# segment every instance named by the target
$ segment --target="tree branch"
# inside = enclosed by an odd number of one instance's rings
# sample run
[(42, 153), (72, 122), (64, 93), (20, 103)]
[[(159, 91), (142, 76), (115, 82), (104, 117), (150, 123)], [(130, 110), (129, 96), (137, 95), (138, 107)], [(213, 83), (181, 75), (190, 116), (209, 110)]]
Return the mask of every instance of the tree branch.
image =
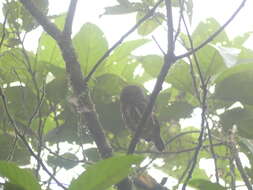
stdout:
[(63, 36), (67, 39), (71, 39), (72, 30), (72, 26), (75, 12), (77, 3), (78, 0), (71, 0), (67, 14), (67, 16), (65, 22), (63, 33)]
[(168, 46), (167, 53), (164, 57), (164, 63), (159, 74), (154, 88), (151, 94), (148, 105), (147, 106), (140, 122), (138, 125), (138, 127), (134, 136), (130, 143), (128, 150), (128, 154), (132, 154), (134, 151), (139, 139), (143, 128), (144, 128), (147, 121), (148, 116), (151, 114), (156, 98), (161, 90), (162, 89), (162, 85), (169, 70), (171, 66), (175, 61), (174, 51), (173, 34), (173, 20), (171, 0), (166, 0), (167, 20), (168, 34), (167, 39), (168, 37)]
[(31, 14), (44, 29), (47, 33), (53, 37), (56, 41), (59, 41), (61, 38), (61, 31), (51, 22), (50, 21), (35, 5), (31, 0), (20, 0), (20, 1)]
[(243, 0), (239, 7), (236, 10), (228, 20), (215, 32), (204, 41), (198, 46), (183, 54), (178, 56), (176, 56), (176, 60), (181, 59), (183, 58), (191, 55), (195, 52), (202, 48), (210, 42), (224, 30), (227, 26), (235, 17), (243, 7), (245, 4), (247, 0)]
[(252, 190), (253, 188), (252, 189), (252, 184), (250, 183), (249, 178), (245, 172), (243, 166), (239, 157), (239, 156), (236, 146), (234, 142), (232, 142), (227, 146), (229, 146), (232, 154), (235, 160), (235, 161), (237, 168), (238, 169), (241, 176), (248, 190)]

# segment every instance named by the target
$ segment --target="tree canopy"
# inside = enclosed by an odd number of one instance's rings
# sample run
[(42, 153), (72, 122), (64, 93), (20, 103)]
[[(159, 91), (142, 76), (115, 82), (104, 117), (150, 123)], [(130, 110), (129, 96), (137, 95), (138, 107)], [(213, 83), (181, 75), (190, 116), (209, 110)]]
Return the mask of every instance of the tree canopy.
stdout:
[[(252, 35), (252, 31), (248, 31), (232, 39), (228, 37), (225, 29), (243, 9), (246, 0), (241, 0), (241, 3), (223, 24), (213, 18), (209, 18), (200, 22), (195, 28), (191, 28), (194, 0), (117, 0), (113, 6), (105, 7), (102, 17), (110, 15), (116, 17), (123, 14), (136, 14), (136, 24), (123, 34), (112, 46), (99, 25), (89, 22), (83, 24), (77, 33), (72, 34), (72, 27), (77, 4), (77, 0), (69, 0), (69, 7), (64, 14), (48, 15), (48, 5), (54, 1), (42, 0), (6, 0), (2, 5), (3, 19), (0, 30), (0, 170), (1, 187), (6, 190), (38, 190), (43, 189), (100, 190), (108, 189), (131, 190), (185, 189), (189, 187), (201, 190), (219, 190), (244, 188), (252, 190), (253, 176), (253, 48), (246, 47), (245, 43)], [(130, 84), (142, 87), (150, 98), (134, 133), (128, 130), (125, 126), (120, 109), (120, 94), (122, 89)], [(165, 151), (158, 151), (152, 143), (140, 139), (151, 114), (155, 114), (160, 124), (160, 133), (165, 145)], [(25, 45), (28, 35), (40, 27), (44, 28), (36, 47), (30, 52)], [(151, 54), (144, 50), (151, 44), (157, 49)], [(149, 172), (151, 167), (163, 172), (164, 176)], [(157, 31), (164, 36), (164, 43), (156, 39)], [(203, 159), (211, 163), (203, 168), (200, 164)], [(136, 39), (127, 39), (134, 32), (138, 34)], [(63, 181), (63, 173), (68, 174), (69, 182)], [(194, 124), (186, 122), (193, 119)], [(114, 25), (114, 30), (121, 26)], [(83, 172), (76, 172), (78, 167)]]

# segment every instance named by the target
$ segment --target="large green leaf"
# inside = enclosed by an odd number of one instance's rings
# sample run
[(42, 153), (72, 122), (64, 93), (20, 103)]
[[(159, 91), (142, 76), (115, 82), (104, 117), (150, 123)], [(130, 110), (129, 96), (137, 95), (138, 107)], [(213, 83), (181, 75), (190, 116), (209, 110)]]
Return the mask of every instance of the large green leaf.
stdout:
[(0, 161), (0, 175), (9, 179), (10, 183), (15, 184), (25, 189), (26, 190), (39, 190), (41, 189), (40, 186), (35, 177), (31, 172), (25, 169), (21, 169), (17, 167), (18, 166), (13, 163), (12, 163), (4, 161)]
[[(123, 124), (122, 117), (120, 111), (120, 106), (118, 101), (114, 102), (108, 103), (103, 103), (101, 102), (96, 105), (97, 111), (100, 117), (100, 119), (103, 124), (103, 126), (107, 132), (111, 132), (118, 135), (123, 129)], [(109, 110), (111, 111), (108, 111)]]
[(170, 120), (181, 120), (179, 119), (190, 117), (192, 112), (194, 108), (192, 105), (186, 102), (182, 101), (176, 101), (167, 106), (167, 112), (164, 114), (167, 114), (167, 119)]
[(125, 84), (126, 86), (126, 84), (120, 76), (112, 74), (105, 74), (96, 78), (96, 80), (94, 90), (94, 96), (101, 100), (105, 100), (106, 96), (111, 99), (112, 96), (116, 96), (120, 94), (120, 91)]
[(187, 92), (191, 94), (195, 94), (194, 91), (192, 79), (190, 72), (190, 65), (182, 61), (179, 62), (174, 64), (171, 68), (166, 79), (166, 82), (170, 83), (175, 88), (182, 91)]
[(40, 38), (39, 42), (38, 55), (38, 60), (40, 61), (44, 61), (53, 64), (57, 66), (64, 67), (64, 61), (61, 54), (60, 50), (56, 42), (49, 34), (45, 33), (44, 32)]
[(146, 39), (137, 39), (139, 40), (134, 40), (125, 42), (123, 43), (113, 51), (113, 52), (108, 58), (105, 65), (110, 67), (113, 64), (119, 63), (124, 64), (124, 63), (126, 64), (128, 60), (128, 57), (131, 56), (132, 51), (133, 51), (143, 45), (150, 41)]
[(249, 38), (253, 33), (253, 32), (247, 32), (243, 34), (239, 34), (241, 35), (235, 37), (232, 41), (232, 46), (238, 48), (242, 48), (242, 47), (244, 44)]
[[(138, 34), (145, 36), (146, 35), (150, 34), (152, 32), (159, 26), (163, 23), (164, 19), (164, 15), (162, 14), (156, 13), (158, 14), (156, 14), (150, 18), (149, 18), (143, 23), (138, 27)], [(136, 16), (137, 23), (140, 19), (141, 19), (147, 14), (143, 12), (138, 12)]]
[[(30, 163), (30, 155), (22, 143), (18, 141), (15, 146), (14, 150), (13, 150), (13, 146), (16, 139), (12, 136), (7, 134), (1, 134), (0, 137), (0, 160), (6, 160), (11, 158), (11, 160), (19, 164), (25, 165)], [(4, 127), (7, 128), (7, 126)], [(13, 151), (12, 153), (12, 149)]]
[(100, 156), (97, 148), (91, 148), (87, 149), (84, 151), (86, 156), (88, 159), (88, 161), (97, 162), (100, 160)]
[(161, 56), (157, 55), (146, 55), (148, 56), (143, 56), (137, 57), (137, 59), (142, 65), (145, 71), (148, 73), (153, 77), (157, 77), (162, 67), (163, 63), (163, 58)]
[[(28, 71), (26, 65), (24, 64), (25, 62), (24, 56), (21, 49), (12, 48), (11, 50), (8, 50), (2, 53), (2, 55), (0, 58), (0, 78), (2, 81), (0, 82), (8, 83), (17, 81), (24, 82), (29, 81), (31, 80), (31, 76)], [(31, 53), (27, 52), (28, 55), (31, 55), (29, 54)]]
[(124, 178), (130, 173), (131, 169), (131, 165), (135, 164), (139, 164), (143, 159), (143, 157), (142, 156), (132, 155), (128, 155), (126, 156), (115, 156), (99, 162), (87, 168), (87, 170), (83, 173), (75, 180), (70, 184), (69, 190), (93, 190), (104, 189), (109, 187), (117, 183)]
[[(77, 33), (73, 39), (73, 44), (76, 50), (78, 58), (82, 68), (82, 71), (84, 72), (85, 76), (91, 69), (107, 50), (108, 49), (108, 45), (103, 33), (98, 26), (95, 25), (90, 23), (85, 23), (82, 27), (78, 33)], [(97, 71), (98, 71), (102, 68), (100, 66)]]
[[(213, 46), (209, 45), (206, 45), (206, 46), (200, 49), (196, 54), (198, 58), (198, 63), (200, 67), (201, 72), (204, 78), (212, 77), (216, 77), (219, 73), (226, 69), (226, 65), (224, 63), (225, 62), (226, 63), (225, 59), (224, 62), (221, 55), (222, 55), (220, 51), (218, 51), (217, 52), (218, 46), (216, 50)], [(197, 72), (197, 69), (195, 65), (195, 72)], [(232, 60), (231, 61), (232, 63)]]
[[(48, 34), (47, 33), (43, 33), (41, 36), (39, 41), (37, 55), (38, 53), (38, 60), (41, 61), (47, 62), (54, 65), (61, 67), (64, 67), (65, 64), (64, 63), (60, 49), (57, 44), (55, 40)], [(57, 26), (57, 27), (62, 28), (64, 25), (65, 15), (61, 15), (54, 19), (54, 24), (58, 25)]]
[[(194, 31), (192, 35), (192, 39), (195, 47), (205, 40), (212, 34), (217, 31), (220, 27), (220, 24), (213, 18), (209, 18), (204, 21), (205, 22), (200, 22), (199, 24)], [(212, 40), (212, 43), (216, 44), (217, 43), (226, 43), (227, 45), (230, 43), (228, 38), (224, 30), (223, 32), (222, 32)]]
[(253, 98), (252, 94), (253, 90), (253, 70), (252, 63), (248, 63), (250, 64), (243, 64), (237, 65), (231, 68), (220, 74), (218, 78), (216, 80), (215, 92), (214, 97), (225, 101), (239, 101), (244, 104), (248, 104), (252, 105), (253, 103)]
[[(224, 62), (228, 68), (233, 66), (237, 64), (238, 62), (238, 57), (240, 53), (240, 50), (235, 48), (231, 48), (225, 47), (218, 45), (216, 45), (214, 46), (222, 57), (224, 61)], [(215, 62), (217, 62), (216, 60)]]
[(13, 86), (15, 87), (10, 87), (5, 89), (5, 94), (8, 100), (8, 107), (11, 113), (12, 114), (21, 119), (25, 119), (23, 120), (30, 118), (36, 107), (36, 96), (32, 91), (30, 88), (26, 87), (18, 86)]
[(47, 99), (52, 101), (56, 103), (67, 100), (65, 99), (67, 95), (68, 89), (68, 82), (65, 73), (62, 73), (62, 75), (55, 76), (55, 79), (54, 79), (46, 85), (46, 90), (45, 88), (46, 94)]
[(237, 107), (227, 111), (220, 115), (220, 122), (224, 130), (232, 129), (234, 125), (236, 125), (239, 133), (242, 137), (248, 138), (252, 139), (253, 137), (252, 125), (253, 119), (253, 109), (247, 108), (241, 108)]

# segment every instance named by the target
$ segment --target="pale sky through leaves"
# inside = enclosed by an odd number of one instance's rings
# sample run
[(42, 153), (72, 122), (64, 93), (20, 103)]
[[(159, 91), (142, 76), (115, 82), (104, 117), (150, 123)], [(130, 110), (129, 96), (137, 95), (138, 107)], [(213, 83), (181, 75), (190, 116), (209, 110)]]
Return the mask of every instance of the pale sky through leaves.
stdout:
[[(128, 30), (135, 24), (135, 14), (118, 15), (114, 15), (99, 17), (103, 12), (103, 7), (110, 6), (117, 4), (117, 0), (93, 0), (87, 1), (83, 0), (79, 0), (75, 17), (74, 28), (74, 33), (76, 33), (85, 22), (90, 22), (98, 25), (104, 33), (110, 45), (116, 41)], [(242, 0), (194, 0), (193, 21), (193, 29), (199, 21), (209, 17), (213, 17), (218, 20), (221, 25), (229, 18), (236, 9)], [(231, 38), (233, 37), (249, 31), (253, 31), (253, 1), (249, 0), (236, 18), (226, 29), (226, 31)], [(50, 15), (58, 14), (67, 11), (69, 0), (50, 0)], [(57, 177), (59, 181), (63, 181), (65, 184), (69, 184), (72, 178), (74, 173), (80, 174), (83, 170), (83, 168), (79, 166), (68, 171), (61, 170), (61, 171)], [(36, 42), (41, 33), (42, 29), (41, 28), (28, 35), (25, 46), (31, 50), (35, 50)], [(156, 31), (154, 34), (160, 42), (167, 36), (159, 36)], [(135, 32), (127, 40), (139, 38), (138, 37)], [(253, 38), (246, 44), (253, 49)], [(152, 172), (158, 175), (156, 177), (161, 179), (160, 175), (154, 171)], [(71, 149), (68, 145), (65, 150)], [(147, 51), (151, 51), (149, 48)], [(54, 189), (58, 189), (55, 186)]]

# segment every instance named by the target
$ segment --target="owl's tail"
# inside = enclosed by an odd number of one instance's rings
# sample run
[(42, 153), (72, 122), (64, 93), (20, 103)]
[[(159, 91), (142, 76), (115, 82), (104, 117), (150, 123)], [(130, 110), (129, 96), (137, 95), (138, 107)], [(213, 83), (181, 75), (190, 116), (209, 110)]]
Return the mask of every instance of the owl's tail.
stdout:
[(158, 137), (154, 138), (153, 142), (154, 142), (156, 148), (161, 152), (165, 149), (165, 146), (163, 141), (160, 136), (156, 136)]

